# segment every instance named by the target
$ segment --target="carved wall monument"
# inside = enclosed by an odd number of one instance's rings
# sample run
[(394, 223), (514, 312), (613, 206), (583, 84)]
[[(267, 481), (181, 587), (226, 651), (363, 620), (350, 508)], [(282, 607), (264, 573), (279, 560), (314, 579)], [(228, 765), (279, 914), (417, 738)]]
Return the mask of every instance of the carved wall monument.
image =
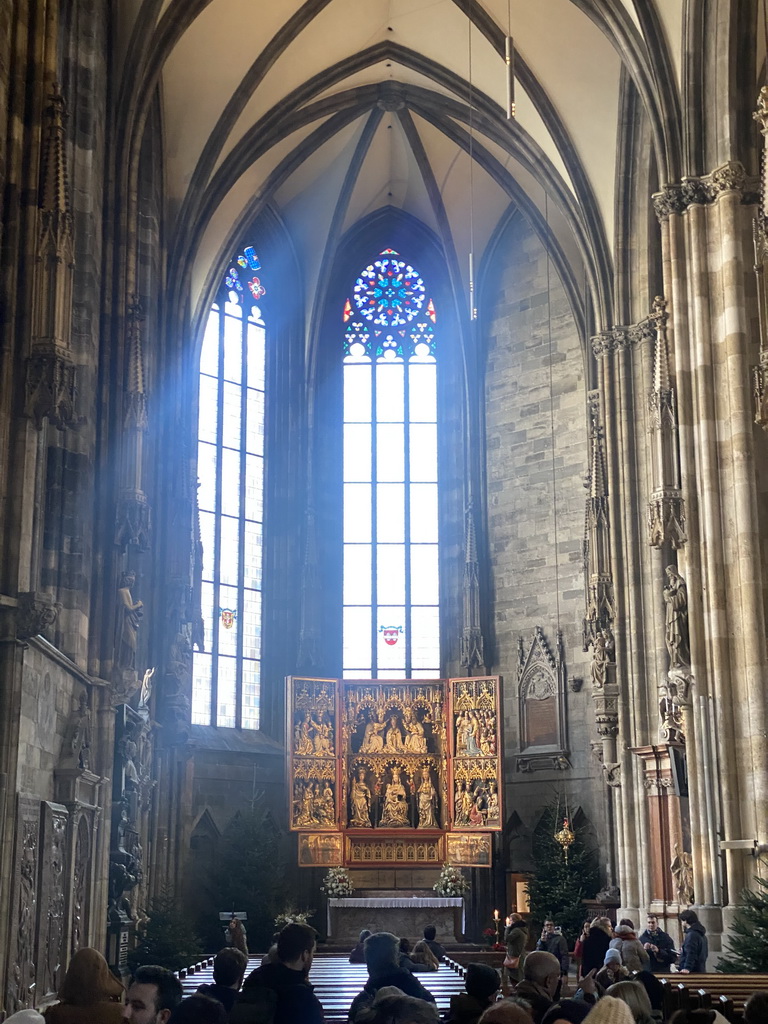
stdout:
[(558, 631), (556, 655), (552, 654), (541, 627), (536, 627), (527, 652), (522, 638), (518, 638), (518, 695), (520, 722), (521, 755), (517, 760), (518, 771), (529, 772), (539, 770), (568, 768), (565, 716), (565, 695), (566, 675), (564, 662), (562, 634)]

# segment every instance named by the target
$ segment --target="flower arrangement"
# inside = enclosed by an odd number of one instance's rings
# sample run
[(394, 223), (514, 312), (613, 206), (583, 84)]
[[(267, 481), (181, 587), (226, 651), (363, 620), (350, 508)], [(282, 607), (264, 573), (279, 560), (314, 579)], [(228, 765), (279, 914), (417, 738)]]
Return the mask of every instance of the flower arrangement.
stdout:
[(442, 896), (451, 897), (463, 897), (471, 888), (470, 883), (464, 876), (459, 868), (448, 865), (444, 865), (437, 881), (433, 886), (433, 890)]
[(292, 923), (303, 924), (307, 924), (309, 919), (316, 912), (311, 909), (302, 911), (296, 910), (288, 907), (277, 915), (274, 922), (277, 929), (280, 930), (287, 925)]
[(354, 890), (347, 868), (340, 867), (330, 867), (320, 888), (328, 896), (334, 898), (351, 896)]

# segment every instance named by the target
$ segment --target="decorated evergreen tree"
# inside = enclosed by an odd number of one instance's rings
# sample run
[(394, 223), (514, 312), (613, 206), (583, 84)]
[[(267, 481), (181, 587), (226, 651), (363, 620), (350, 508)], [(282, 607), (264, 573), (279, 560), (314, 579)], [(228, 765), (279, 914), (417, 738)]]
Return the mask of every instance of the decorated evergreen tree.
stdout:
[(149, 920), (144, 934), (138, 946), (128, 954), (128, 964), (132, 968), (147, 964), (157, 965), (176, 971), (198, 961), (202, 954), (200, 943), (188, 915), (182, 908), (172, 888), (166, 885), (150, 902), (148, 913)]
[(725, 973), (768, 973), (768, 879), (755, 876), (756, 888), (742, 890), (742, 905), (733, 923), (732, 934), (728, 941), (726, 951), (728, 955), (721, 958), (716, 965), (716, 970)]
[(574, 840), (567, 850), (567, 860), (562, 847), (554, 837), (564, 826), (559, 806), (553, 804), (546, 809), (534, 832), (532, 846), (536, 872), (526, 883), (534, 932), (549, 917), (561, 927), (570, 947), (574, 944), (580, 932), (585, 912), (582, 900), (594, 898), (599, 886), (599, 875), (595, 850), (586, 840), (580, 828), (574, 828)]

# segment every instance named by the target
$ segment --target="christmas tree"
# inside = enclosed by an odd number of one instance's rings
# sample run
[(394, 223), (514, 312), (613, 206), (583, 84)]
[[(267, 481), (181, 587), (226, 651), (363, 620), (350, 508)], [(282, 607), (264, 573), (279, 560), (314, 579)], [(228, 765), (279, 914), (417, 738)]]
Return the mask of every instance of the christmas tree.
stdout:
[(147, 964), (158, 965), (174, 971), (187, 967), (200, 959), (202, 952), (199, 940), (193, 929), (189, 917), (180, 907), (180, 902), (170, 886), (165, 886), (150, 902), (148, 913), (149, 920), (140, 943), (128, 955), (128, 964), (132, 968)]
[(742, 905), (734, 920), (731, 936), (728, 941), (727, 956), (720, 958), (715, 969), (724, 973), (768, 973), (768, 880), (755, 876), (756, 889), (745, 889), (742, 893)]
[(526, 882), (531, 916), (535, 927), (540, 927), (546, 919), (552, 919), (562, 930), (571, 947), (578, 937), (584, 920), (585, 910), (582, 900), (594, 898), (599, 886), (599, 873), (594, 849), (586, 843), (583, 831), (578, 828), (573, 828), (574, 838), (566, 853), (554, 836), (564, 827), (558, 805), (551, 805), (546, 809), (533, 834), (532, 849), (537, 873)]

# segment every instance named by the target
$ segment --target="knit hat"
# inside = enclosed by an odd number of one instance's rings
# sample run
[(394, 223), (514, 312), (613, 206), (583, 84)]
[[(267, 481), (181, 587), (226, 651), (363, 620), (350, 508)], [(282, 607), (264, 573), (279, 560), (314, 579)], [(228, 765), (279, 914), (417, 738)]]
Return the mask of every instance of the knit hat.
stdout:
[(605, 952), (604, 965), (614, 962), (620, 964), (622, 963), (620, 952), (614, 948), (610, 948)]
[(500, 989), (500, 981), (498, 973), (493, 967), (482, 963), (470, 963), (467, 967), (465, 977), (465, 987), (467, 994), (472, 996), (481, 1001), (486, 999)]
[(588, 1024), (635, 1024), (633, 1015), (627, 1003), (619, 999), (605, 995), (598, 1002), (587, 1017)]
[(39, 1024), (39, 1022), (44, 1022), (45, 1018), (40, 1013), (35, 1010), (29, 1009), (18, 1011), (5, 1019), (16, 1024)]

